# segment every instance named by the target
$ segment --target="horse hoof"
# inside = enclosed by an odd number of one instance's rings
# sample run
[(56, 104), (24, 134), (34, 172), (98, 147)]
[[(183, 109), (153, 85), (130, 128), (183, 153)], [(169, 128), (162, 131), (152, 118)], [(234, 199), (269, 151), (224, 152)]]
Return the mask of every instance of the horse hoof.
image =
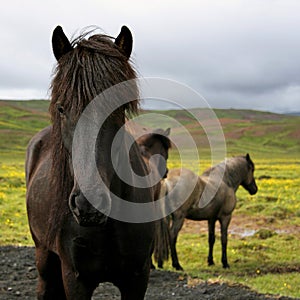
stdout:
[(229, 264), (224, 264), (223, 267), (225, 269), (229, 269), (230, 268)]
[(208, 264), (208, 266), (212, 266), (216, 264), (212, 261), (209, 261)]
[(184, 269), (179, 265), (175, 265), (177, 266), (172, 266), (178, 271), (184, 271)]

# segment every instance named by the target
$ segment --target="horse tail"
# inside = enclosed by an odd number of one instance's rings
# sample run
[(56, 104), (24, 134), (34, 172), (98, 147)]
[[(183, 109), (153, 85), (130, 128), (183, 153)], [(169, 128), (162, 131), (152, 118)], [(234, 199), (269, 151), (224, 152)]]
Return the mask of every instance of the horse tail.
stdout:
[(163, 261), (167, 261), (169, 257), (169, 245), (170, 245), (169, 241), (170, 237), (169, 230), (169, 224), (168, 217), (160, 219), (156, 223), (156, 228), (154, 244), (154, 258), (156, 262), (157, 262), (159, 266)]
[[(163, 267), (162, 266), (163, 261), (167, 261), (169, 257), (170, 235), (170, 216), (169, 216), (162, 218), (156, 222), (155, 234), (154, 245), (154, 258), (157, 263), (158, 263), (159, 267)], [(168, 191), (167, 187), (166, 180), (165, 180), (161, 182), (161, 187), (160, 196), (159, 198), (165, 197), (166, 199)], [(166, 201), (163, 202), (166, 203)]]

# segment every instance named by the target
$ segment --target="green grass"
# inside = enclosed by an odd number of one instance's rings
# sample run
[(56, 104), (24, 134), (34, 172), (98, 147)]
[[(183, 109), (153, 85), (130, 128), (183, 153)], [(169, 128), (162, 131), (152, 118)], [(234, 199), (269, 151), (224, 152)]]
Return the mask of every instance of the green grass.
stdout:
[[(186, 273), (193, 278), (198, 278), (205, 280), (233, 283), (238, 283), (246, 285), (259, 292), (264, 293), (269, 293), (295, 297), (300, 297), (299, 287), (300, 283), (299, 273), (300, 267), (300, 250), (299, 243), (300, 233), (296, 234), (278, 234), (266, 239), (261, 239), (256, 236), (241, 238), (237, 236), (229, 236), (228, 257), (230, 265), (230, 269), (223, 269), (220, 260), (221, 255), (220, 236), (216, 240), (214, 252), (215, 266), (207, 266), (206, 260), (208, 249), (207, 234), (187, 234), (179, 235), (178, 248), (178, 253), (181, 264), (184, 268)], [(165, 269), (173, 270), (169, 261)]]
[(0, 244), (29, 245), (33, 244), (29, 231), (26, 212), (25, 199), (26, 193), (24, 167), (26, 146), (33, 135), (42, 128), (49, 124), (49, 117), (47, 113), (49, 101), (37, 101), (0, 101), (0, 233)]
[(239, 189), (237, 194), (239, 199), (239, 202), (237, 212), (247, 215), (254, 213), (263, 217), (273, 217), (282, 220), (289, 218), (291, 220), (300, 216), (300, 194), (299, 190), (300, 182), (300, 158), (288, 159), (281, 158), (279, 159), (256, 159), (256, 169), (255, 174), (257, 179), (257, 183), (259, 191), (255, 196), (250, 196), (245, 190)]
[(0, 240), (0, 244), (5, 245), (9, 244), (20, 245), (32, 245), (32, 240), (29, 231), (26, 212), (25, 199), (26, 192), (25, 185), (24, 160), (16, 159), (1, 159), (0, 166), (0, 233), (1, 231)]
[(0, 101), (0, 147), (1, 155), (8, 154), (8, 158), (12, 153), (16, 153), (19, 156), (24, 154), (28, 142), (34, 134), (40, 129), (47, 126), (49, 123), (49, 117), (47, 113), (48, 101)]
[[(245, 238), (235, 235), (229, 235), (228, 257), (231, 268), (223, 271), (220, 260), (221, 253), (219, 235), (217, 237), (214, 254), (216, 266), (212, 267), (206, 266), (206, 260), (208, 248), (207, 234), (179, 234), (178, 252), (181, 263), (189, 276), (203, 280), (222, 281), (231, 283), (236, 282), (246, 285), (260, 292), (278, 294), (289, 296), (300, 297), (298, 289), (300, 282), (299, 272), (300, 268), (300, 233), (292, 233), (262, 234)], [(299, 197), (298, 184), (294, 184), (293, 180), (297, 180), (298, 169), (290, 166), (298, 165), (282, 159), (272, 161), (273, 168), (267, 169), (269, 176), (283, 180), (287, 179), (290, 186), (282, 191), (281, 201), (273, 195), (279, 187), (276, 183), (264, 186), (260, 182), (266, 180), (257, 180), (260, 190), (258, 194), (251, 197), (241, 189), (238, 192), (238, 205), (233, 217), (243, 216), (246, 220), (253, 217), (258, 218), (256, 225), (263, 227), (270, 225), (285, 229), (287, 225), (295, 225), (300, 226), (300, 215), (298, 211), (300, 201)], [(20, 158), (2, 158), (0, 168), (0, 244), (5, 245), (9, 244), (20, 245), (33, 245), (28, 228), (25, 203), (24, 161)], [(264, 160), (257, 160), (257, 174), (265, 174), (267, 165)], [(172, 269), (169, 262), (166, 269)], [(290, 168), (283, 168), (289, 163)], [(292, 200), (290, 195), (295, 196)]]
[[(251, 196), (241, 188), (237, 192), (238, 202), (232, 218), (243, 220), (247, 226), (239, 225), (245, 229), (251, 229), (248, 225), (268, 229), (253, 236), (244, 238), (234, 234), (229, 235), (228, 259), (231, 266), (230, 270), (223, 270), (220, 260), (221, 253), (219, 237), (216, 241), (214, 254), (216, 266), (207, 267), (206, 261), (208, 246), (206, 233), (193, 234), (189, 233), (179, 234), (178, 251), (180, 261), (186, 272), (194, 280), (212, 280), (244, 284), (259, 292), (277, 294), (295, 297), (300, 297), (299, 287), (300, 283), (300, 233), (296, 230), (300, 225), (300, 160), (299, 156), (300, 148), (299, 139), (295, 138), (299, 129), (299, 117), (290, 117), (254, 111), (224, 110), (215, 110), (223, 125), (227, 144), (227, 156), (244, 154), (249, 152), (256, 165), (255, 173), (259, 190), (255, 196)], [(0, 245), (33, 245), (28, 228), (25, 201), (24, 161), (26, 145), (35, 132), (49, 124), (49, 117), (47, 113), (48, 101), (24, 101), (10, 102), (0, 101)], [(190, 126), (193, 138), (200, 142), (200, 168), (201, 172), (210, 165), (210, 150), (206, 142), (201, 140), (202, 131), (195, 127), (188, 113), (177, 111), (163, 112), (177, 118), (186, 126)], [(179, 167), (179, 155), (175, 148), (169, 157), (169, 168)], [(198, 172), (199, 165), (188, 159), (184, 166)], [(172, 129), (173, 136), (178, 133), (176, 129)], [(169, 261), (165, 268), (172, 269)], [(168, 125), (159, 123), (161, 127)]]

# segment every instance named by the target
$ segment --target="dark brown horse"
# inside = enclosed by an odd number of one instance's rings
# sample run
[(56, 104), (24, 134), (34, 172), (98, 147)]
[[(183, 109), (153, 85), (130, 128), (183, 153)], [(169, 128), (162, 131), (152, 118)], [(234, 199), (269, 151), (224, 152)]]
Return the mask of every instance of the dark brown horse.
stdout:
[[(150, 165), (150, 168), (155, 168), (159, 174), (160, 178), (166, 178), (168, 173), (167, 163), (169, 150), (171, 147), (171, 142), (169, 138), (170, 133), (171, 129), (169, 128), (165, 130), (159, 128), (152, 132), (141, 135), (137, 140), (141, 153), (147, 165)], [(162, 218), (156, 222), (155, 238), (154, 245), (154, 257), (157, 261), (159, 258), (163, 260), (168, 260), (169, 234), (168, 223), (165, 218)], [(161, 186), (161, 182), (155, 186), (154, 194), (155, 192), (155, 200), (159, 199), (160, 195)], [(154, 263), (151, 263), (151, 267), (155, 269)]]
[[(74, 141), (85, 137), (77, 133), (76, 125), (86, 107), (90, 105), (93, 99), (102, 92), (119, 83), (136, 78), (135, 72), (128, 61), (132, 50), (132, 36), (128, 28), (123, 26), (120, 33), (114, 42), (107, 36), (96, 34), (89, 37), (82, 36), (70, 43), (59, 25), (53, 32), (52, 42), (54, 54), (58, 62), (52, 83), (52, 89), (50, 109), (52, 124), (33, 137), (28, 147), (26, 164), (27, 208), (31, 233), (36, 247), (36, 264), (39, 275), (37, 293), (38, 299), (91, 299), (94, 290), (100, 282), (109, 281), (119, 288), (122, 300), (143, 299), (146, 292), (150, 269), (150, 256), (153, 245), (155, 226), (154, 222), (127, 222), (114, 219), (109, 214), (110, 208), (118, 209), (114, 203), (114, 195), (133, 204), (147, 203), (151, 205), (154, 198), (153, 188), (139, 188), (133, 187), (121, 180), (114, 170), (112, 155), (123, 158), (129, 153), (129, 159), (135, 173), (143, 177), (149, 172), (136, 143), (131, 144), (129, 152), (124, 132), (119, 141), (119, 151), (112, 154), (111, 150), (114, 138), (126, 121), (126, 113), (136, 113), (138, 109), (138, 87), (132, 83), (129, 92), (134, 100), (125, 104), (119, 105), (119, 97), (109, 99), (100, 108), (104, 113), (112, 107), (118, 107), (107, 118), (98, 133), (94, 149), (94, 156), (90, 152), (91, 160), (95, 160), (97, 173), (102, 179), (103, 185), (94, 186), (95, 192), (100, 189), (99, 201), (105, 209), (100, 211), (94, 207), (86, 197), (74, 172), (76, 163), (73, 153), (77, 152), (77, 161), (86, 160), (86, 145)], [(95, 173), (91, 173), (88, 165), (83, 165), (87, 183), (93, 182)], [(89, 128), (85, 128), (85, 135), (89, 135)], [(82, 152), (82, 158), (78, 156)]]
[(139, 145), (141, 153), (143, 157), (148, 162), (150, 158), (154, 158), (153, 163), (157, 168), (162, 178), (166, 178), (168, 173), (167, 165), (168, 155), (169, 150), (171, 147), (171, 142), (169, 138), (170, 132), (170, 128), (164, 130), (159, 128), (153, 131), (154, 132), (147, 133), (141, 136), (137, 140), (137, 144)]
[[(208, 264), (213, 266), (213, 248), (215, 241), (215, 223), (219, 220), (221, 227), (222, 263), (224, 268), (229, 268), (227, 257), (227, 233), (233, 211), (237, 201), (235, 193), (241, 184), (252, 196), (257, 192), (257, 188), (254, 176), (254, 164), (248, 153), (246, 156), (239, 156), (228, 159), (221, 163), (207, 170), (200, 176), (187, 169), (176, 169), (170, 170), (168, 176), (164, 181), (161, 190), (166, 196), (168, 205), (175, 205), (180, 198), (182, 205), (178, 208), (172, 210), (174, 211), (169, 218), (170, 226), (170, 245), (173, 267), (179, 270), (183, 270), (179, 262), (176, 249), (176, 245), (178, 234), (183, 225), (185, 218), (197, 221), (207, 220), (209, 232), (208, 238), (209, 246)], [(171, 192), (179, 181), (181, 187), (172, 193)], [(163, 259), (158, 259), (159, 266), (162, 267)], [(186, 198), (185, 199), (185, 195), (190, 195)]]

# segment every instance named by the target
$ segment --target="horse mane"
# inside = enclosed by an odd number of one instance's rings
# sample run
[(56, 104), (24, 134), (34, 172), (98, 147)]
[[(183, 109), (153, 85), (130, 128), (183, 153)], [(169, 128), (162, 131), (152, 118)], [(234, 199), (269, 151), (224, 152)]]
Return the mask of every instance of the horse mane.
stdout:
[(248, 160), (246, 156), (233, 156), (235, 157), (227, 158), (225, 161), (226, 165), (226, 169), (228, 166), (229, 168), (233, 165), (236, 164), (237, 161), (241, 160), (246, 162), (246, 164), (247, 164), (254, 169), (255, 167), (255, 166), (253, 162), (250, 158)]
[[(64, 55), (59, 59), (53, 74), (53, 77), (50, 88), (51, 92), (51, 99), (49, 108), (52, 124), (52, 132), (50, 140), (52, 155), (52, 173), (54, 192), (64, 200), (68, 199), (70, 193), (73, 186), (73, 179), (70, 172), (69, 159), (69, 154), (63, 144), (61, 132), (61, 117), (56, 105), (60, 103), (64, 110), (70, 114), (73, 120), (78, 120), (81, 114), (88, 104), (98, 95), (107, 89), (119, 83), (136, 78), (136, 73), (130, 62), (118, 46), (113, 42), (113, 38), (102, 34), (96, 34), (86, 37), (92, 32), (87, 32), (74, 39), (71, 43), (73, 49)], [(120, 120), (125, 121), (126, 115), (136, 114), (139, 109), (139, 98), (137, 86), (134, 84), (133, 86), (134, 100), (122, 106), (113, 102), (119, 99), (109, 99), (111, 102), (104, 105), (115, 107), (120, 107), (112, 113), (114, 120)]]
[(206, 176), (211, 175), (209, 174), (217, 170), (218, 171), (221, 167), (226, 169), (227, 159), (226, 159), (221, 162), (217, 164), (210, 167), (203, 172), (202, 175)]
[[(51, 91), (51, 101), (49, 110), (53, 124), (60, 119), (55, 105), (58, 101), (66, 111), (70, 111), (77, 112), (77, 117), (79, 116), (90, 101), (105, 90), (112, 86), (121, 82), (136, 78), (136, 72), (130, 64), (126, 56), (121, 52), (119, 47), (113, 43), (112, 38), (106, 35), (100, 34), (93, 35), (86, 39), (88, 32), (79, 36), (71, 42), (73, 49), (60, 58), (55, 70), (52, 82), (50, 87)], [(135, 101), (131, 101), (123, 107), (128, 113), (136, 113), (140, 107), (138, 97)]]
[(254, 164), (252, 160), (251, 159), (247, 160), (246, 156), (235, 156), (230, 158), (226, 158), (225, 160), (220, 163), (213, 166), (207, 169), (202, 175), (207, 176), (214, 172), (219, 172), (220, 168), (225, 168), (225, 171), (223, 179), (227, 184), (231, 186), (233, 182), (239, 181), (237, 179), (240, 175), (241, 174), (237, 172), (235, 167), (238, 161), (246, 162), (245, 163), (246, 166), (248, 164), (254, 168)]

